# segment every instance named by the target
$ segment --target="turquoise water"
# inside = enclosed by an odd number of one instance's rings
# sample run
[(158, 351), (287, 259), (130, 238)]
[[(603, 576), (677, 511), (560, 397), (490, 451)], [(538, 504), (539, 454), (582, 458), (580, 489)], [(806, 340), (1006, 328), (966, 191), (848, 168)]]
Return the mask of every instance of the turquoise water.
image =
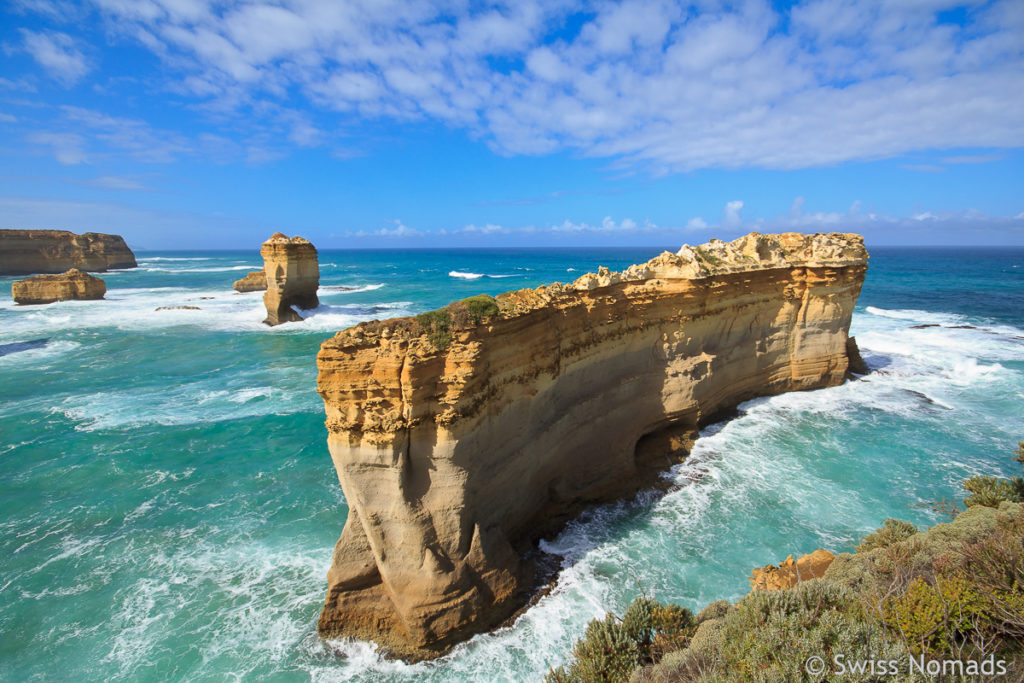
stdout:
[[(315, 352), (323, 338), (360, 320), (413, 314), (465, 296), (573, 279), (602, 265), (616, 269), (655, 256), (657, 249), (321, 252), (321, 306), (304, 322), (271, 329), (262, 325), (261, 293), (234, 294), (231, 282), (260, 265), (257, 252), (141, 253), (139, 269), (106, 273), (107, 301), (13, 307), (8, 277), (0, 281), (0, 679), (15, 681), (49, 679), (100, 680), (535, 680), (565, 657), (591, 617), (624, 607), (640, 591), (693, 607), (746, 593), (749, 569), (822, 546), (843, 551), (889, 515), (931, 524), (932, 513), (913, 504), (957, 496), (957, 482), (974, 473), (1009, 473), (1009, 452), (1024, 435), (1024, 250), (873, 250), (870, 273), (854, 317), (854, 331), (873, 375), (839, 387), (748, 402), (741, 417), (706, 430), (689, 461), (669, 474), (680, 485), (663, 497), (648, 496), (591, 511), (544, 547), (565, 560), (555, 588), (509, 628), (475, 638), (438, 661), (414, 665), (382, 660), (365, 643), (320, 641), (315, 632), (331, 551), (344, 523), (346, 506), (326, 449), (322, 405), (315, 391)], [(173, 305), (199, 305), (200, 311), (154, 309)]]

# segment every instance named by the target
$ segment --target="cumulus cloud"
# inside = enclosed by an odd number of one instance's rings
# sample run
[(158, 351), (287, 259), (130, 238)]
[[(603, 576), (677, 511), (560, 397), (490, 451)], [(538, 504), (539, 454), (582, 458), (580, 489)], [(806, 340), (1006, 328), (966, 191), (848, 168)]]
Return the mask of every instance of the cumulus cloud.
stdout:
[[(1020, 49), (1024, 34), (1018, 0), (997, 0), (974, 7), (965, 26), (943, 21), (944, 3), (890, 3), (879, 0), (806, 0), (784, 10), (765, 0), (731, 4), (707, 3), (695, 9), (673, 2), (612, 1), (581, 7), (574, 2), (530, 0), (483, 5), (456, 2), (293, 0), (270, 2), (191, 0), (93, 0), (102, 15), (163, 59), (181, 91), (228, 115), (278, 117), (275, 109), (302, 96), (323, 115), (439, 120), (463, 128), (504, 154), (540, 154), (570, 150), (664, 173), (713, 167), (790, 169), (893, 156), (919, 150), (980, 147), (1003, 148), (1024, 146), (1024, 58)], [(88, 65), (65, 34), (25, 32), (40, 63), (70, 83), (82, 77)], [(312, 121), (289, 134), (294, 145), (318, 144), (320, 127)], [(568, 18), (586, 17), (576, 34), (565, 31)]]
[(742, 218), (740, 212), (745, 204), (741, 201), (737, 200), (727, 202), (723, 210), (723, 224), (727, 227), (734, 227), (742, 224)]
[(29, 135), (29, 141), (39, 145), (47, 146), (51, 149), (58, 163), (65, 165), (75, 165), (85, 163), (89, 160), (85, 149), (86, 141), (82, 136), (72, 133), (39, 132)]
[(78, 48), (74, 39), (67, 34), (53, 31), (39, 32), (21, 29), (24, 50), (54, 78), (66, 86), (73, 85), (89, 72), (90, 66), (84, 54)]
[(395, 227), (384, 227), (373, 230), (367, 230), (351, 231), (344, 234), (349, 237), (376, 237), (399, 238), (421, 237), (427, 234), (423, 232), (405, 225), (401, 220), (397, 219), (386, 221)]

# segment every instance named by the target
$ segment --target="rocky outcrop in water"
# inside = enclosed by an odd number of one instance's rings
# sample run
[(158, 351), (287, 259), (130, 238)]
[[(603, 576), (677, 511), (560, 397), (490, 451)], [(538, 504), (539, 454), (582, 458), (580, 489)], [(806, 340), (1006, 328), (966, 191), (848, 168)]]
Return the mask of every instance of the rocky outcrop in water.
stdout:
[(66, 231), (50, 230), (6, 230), (0, 230), (0, 275), (24, 275), (36, 273), (62, 273), (72, 268), (88, 271), (102, 272), (111, 269), (133, 268), (137, 266), (135, 257), (120, 235), (85, 233), (81, 235)]
[(585, 506), (627, 495), (656, 482), (661, 471), (684, 458), (698, 428), (745, 400), (758, 396), (841, 384), (848, 370), (847, 341), (851, 315), (866, 272), (867, 254), (860, 235), (786, 233), (689, 246), (616, 273), (603, 268), (572, 282), (470, 299), (416, 317), (361, 323), (324, 342), (318, 355), (318, 390), (325, 403), (329, 449), (350, 510), (328, 573), (328, 592), (319, 623), (320, 634), (372, 640), (407, 658), (431, 657), (473, 634), (495, 626), (525, 604), (536, 585), (536, 538), (556, 530)]
[(12, 283), (12, 296), (16, 304), (44, 304), (66, 300), (92, 300), (103, 299), (106, 291), (106, 286), (103, 280), (77, 269), (71, 269), (61, 275), (40, 275), (31, 277)]
[(263, 299), (268, 313), (264, 323), (273, 326), (288, 322), (301, 321), (302, 317), (294, 310), (293, 306), (305, 310), (316, 308), (319, 304), (317, 293), (319, 282), (319, 272), (316, 248), (307, 240), (298, 236), (290, 238), (281, 233), (276, 233), (261, 246), (261, 255), (264, 260), (264, 271), (266, 278), (266, 292)]
[(749, 579), (752, 591), (767, 591), (788, 589), (800, 582), (822, 577), (835, 558), (834, 554), (827, 550), (819, 548), (813, 552), (802, 556), (796, 561), (790, 554), (786, 560), (777, 566), (767, 564), (764, 568), (754, 569)]
[(263, 291), (267, 289), (267, 280), (265, 271), (262, 270), (258, 271), (251, 271), (244, 277), (236, 281), (233, 286), (235, 291), (242, 293), (257, 291)]

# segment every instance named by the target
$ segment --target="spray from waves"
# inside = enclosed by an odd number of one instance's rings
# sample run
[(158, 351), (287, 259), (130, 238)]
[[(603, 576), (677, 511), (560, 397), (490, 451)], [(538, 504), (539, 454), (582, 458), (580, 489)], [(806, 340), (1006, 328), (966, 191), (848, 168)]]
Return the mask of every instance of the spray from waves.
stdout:
[[(0, 330), (0, 345), (79, 330), (112, 328), (127, 331), (146, 331), (185, 326), (211, 331), (228, 331), (267, 334), (286, 334), (336, 331), (380, 316), (380, 311), (395, 311), (394, 315), (412, 315), (410, 302), (374, 302), (348, 306), (321, 305), (318, 309), (299, 312), (305, 320), (271, 328), (261, 323), (267, 314), (260, 293), (239, 294), (226, 289), (190, 289), (173, 287), (109, 289), (106, 299), (98, 301), (65, 301), (31, 309), (15, 306), (12, 301), (0, 302), (0, 312), (11, 312), (4, 329)], [(364, 291), (379, 289), (378, 285), (369, 285)]]
[(177, 268), (155, 267), (141, 267), (138, 269), (147, 272), (178, 273), (203, 273), (224, 272), (252, 270), (260, 270), (263, 266), (247, 265), (236, 265), (234, 266), (229, 266), (202, 268)]
[(485, 274), (463, 271), (459, 271), (453, 270), (448, 273), (448, 276), (459, 279), (473, 280), (485, 277), (489, 278), (498, 279), (504, 278), (517, 277), (515, 274)]
[(143, 257), (138, 259), (139, 263), (173, 261), (205, 261), (212, 260), (212, 257)]
[[(150, 425), (174, 426), (216, 422), (267, 415), (282, 415), (319, 410), (316, 394), (302, 390), (307, 379), (303, 367), (293, 369), (274, 386), (237, 386), (223, 390), (223, 377), (187, 383), (144, 387), (120, 391), (109, 391), (69, 395), (50, 411), (61, 414), (75, 423), (75, 430), (87, 432), (129, 429)], [(228, 383), (238, 384), (248, 378), (242, 377)]]
[[(27, 342), (14, 342), (0, 345), (8, 350), (0, 355), (0, 368), (7, 368), (29, 366), (37, 370), (47, 369), (54, 363), (63, 361), (64, 357), (81, 347), (81, 343), (70, 340), (46, 338)], [(24, 346), (23, 350), (15, 350), (19, 346)]]
[(340, 294), (351, 294), (377, 290), (385, 287), (385, 283), (372, 284), (356, 286), (335, 286), (331, 285), (325, 286), (321, 286), (318, 291), (319, 295)]

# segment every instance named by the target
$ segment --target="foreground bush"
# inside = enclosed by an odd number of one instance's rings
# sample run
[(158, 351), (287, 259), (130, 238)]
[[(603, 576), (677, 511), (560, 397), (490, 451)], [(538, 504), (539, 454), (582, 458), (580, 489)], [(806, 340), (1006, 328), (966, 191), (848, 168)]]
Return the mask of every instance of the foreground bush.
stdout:
[[(645, 599), (634, 602), (621, 619), (610, 614), (592, 622), (574, 650), (572, 664), (551, 671), (549, 681), (630, 681), (634, 683), (660, 683), (686, 681), (937, 680), (910, 670), (909, 661), (981, 661), (988, 657), (1024, 663), (1024, 505), (1004, 500), (998, 507), (971, 506), (952, 521), (912, 534), (913, 526), (893, 519), (865, 538), (855, 554), (840, 554), (822, 578), (803, 582), (787, 590), (753, 592), (732, 606), (723, 601), (711, 604), (694, 619), (687, 610)], [(844, 662), (892, 660), (899, 666), (880, 675), (835, 671), (832, 657), (842, 655)], [(822, 657), (829, 667), (821, 676), (807, 677), (803, 664), (811, 657)]]
[(578, 640), (573, 650), (573, 661), (570, 665), (553, 669), (545, 679), (551, 683), (581, 683), (626, 681), (634, 669), (661, 657), (667, 650), (666, 646), (683, 647), (694, 629), (693, 615), (687, 608), (676, 605), (664, 605), (650, 598), (636, 598), (621, 618), (612, 613), (607, 613), (604, 619), (594, 619), (588, 625), (583, 638)]

